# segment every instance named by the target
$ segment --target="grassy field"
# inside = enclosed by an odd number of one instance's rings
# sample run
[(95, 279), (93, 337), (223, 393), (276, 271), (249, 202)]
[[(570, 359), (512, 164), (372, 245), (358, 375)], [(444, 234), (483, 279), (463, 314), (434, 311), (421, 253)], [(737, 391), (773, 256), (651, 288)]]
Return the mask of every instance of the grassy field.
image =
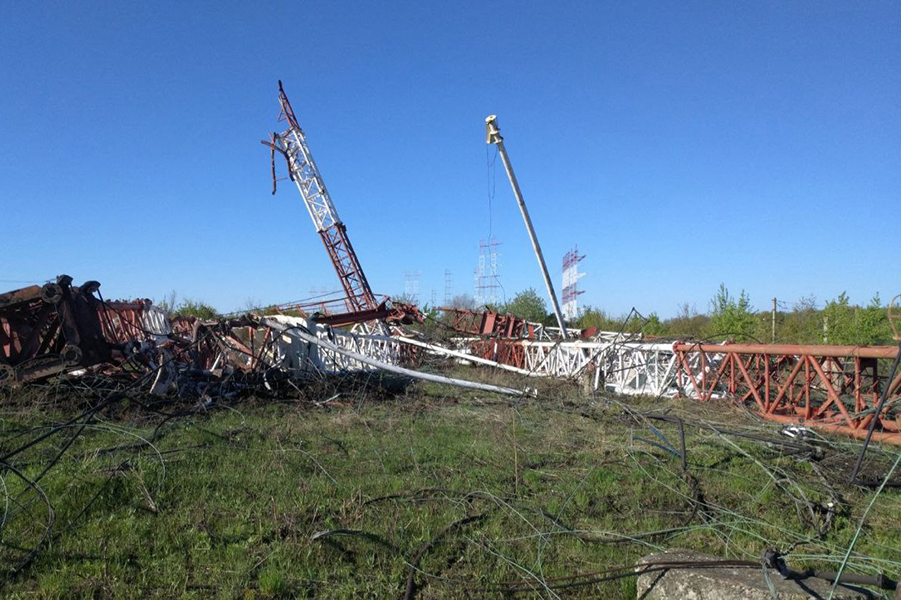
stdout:
[[(779, 438), (778, 427), (762, 423), (730, 405), (704, 406), (690, 401), (585, 397), (565, 386), (544, 389), (539, 399), (517, 400), (417, 383), (399, 394), (326, 388), (299, 401), (250, 401), (165, 417), (125, 403), (105, 412), (81, 432), (35, 490), (10, 471), (2, 481), (8, 500), (3, 534), (4, 596), (16, 598), (509, 598), (635, 598), (633, 577), (597, 582), (579, 575), (632, 564), (642, 556), (669, 547), (696, 548), (719, 556), (758, 560), (766, 547), (791, 548), (790, 564), (836, 569), (875, 491), (844, 485), (855, 445), (836, 438), (818, 441), (826, 456), (815, 461), (805, 453), (712, 431), (710, 425)], [(901, 570), (901, 494), (887, 487), (870, 512), (847, 568), (855, 572), (883, 572), (896, 578)], [(63, 421), (70, 408), (16, 404), (7, 399), (3, 411), (4, 449), (34, 433), (30, 426)], [(32, 480), (72, 435), (17, 456), (19, 473)], [(701, 426), (686, 428), (688, 474), (681, 472), (679, 432), (673, 423), (643, 420), (637, 413), (667, 410)], [(53, 534), (33, 559), (17, 569), (43, 534), (51, 515), (42, 494), (52, 506)], [(890, 454), (883, 450), (870, 467), (884, 472)]]

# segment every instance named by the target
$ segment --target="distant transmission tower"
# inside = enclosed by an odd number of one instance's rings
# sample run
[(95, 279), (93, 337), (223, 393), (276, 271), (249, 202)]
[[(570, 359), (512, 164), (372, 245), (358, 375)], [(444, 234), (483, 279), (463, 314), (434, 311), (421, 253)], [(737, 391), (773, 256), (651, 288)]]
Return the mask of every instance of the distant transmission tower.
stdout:
[(414, 304), (419, 304), (419, 285), (420, 273), (417, 269), (413, 271), (404, 271), (404, 296)]
[(450, 306), (452, 302), (452, 275), (451, 270), (445, 268), (444, 302), (445, 306)]
[(498, 255), (496, 248), (500, 243), (492, 236), (487, 242), (480, 238), (478, 266), (475, 270), (475, 291), (474, 296), (477, 305), (497, 304), (499, 284), (498, 279)]
[(586, 274), (578, 272), (578, 265), (585, 257), (585, 255), (579, 255), (576, 245), (574, 249), (566, 253), (563, 258), (563, 287), (562, 296), (563, 304), (562, 309), (563, 315), (566, 320), (574, 320), (579, 317), (578, 296), (585, 292), (578, 290), (578, 281)]
[(328, 287), (324, 286), (320, 287), (312, 286), (309, 289), (310, 298), (319, 298), (333, 294), (337, 295), (339, 292), (335, 286)]

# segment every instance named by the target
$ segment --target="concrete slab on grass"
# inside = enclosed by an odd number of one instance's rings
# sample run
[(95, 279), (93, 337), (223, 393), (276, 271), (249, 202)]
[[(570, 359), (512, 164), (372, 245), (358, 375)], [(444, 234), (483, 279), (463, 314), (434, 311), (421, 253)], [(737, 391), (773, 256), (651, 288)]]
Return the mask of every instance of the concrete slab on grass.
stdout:
[[(762, 568), (724, 567), (708, 568), (679, 568), (645, 573), (639, 576), (637, 582), (638, 600), (773, 600), (773, 595), (765, 580)], [(769, 577), (779, 600), (824, 600), (829, 597), (831, 582), (816, 578), (784, 579), (775, 571), (769, 570)], [(683, 549), (675, 549), (643, 558), (640, 563), (711, 561), (724, 560), (721, 558)], [(869, 600), (877, 596), (862, 588), (839, 585), (832, 600)]]

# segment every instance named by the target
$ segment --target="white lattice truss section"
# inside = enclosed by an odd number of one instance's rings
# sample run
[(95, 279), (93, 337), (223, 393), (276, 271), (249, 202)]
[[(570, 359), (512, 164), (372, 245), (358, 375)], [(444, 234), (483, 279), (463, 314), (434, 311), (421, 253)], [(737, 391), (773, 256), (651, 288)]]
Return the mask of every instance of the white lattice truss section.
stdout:
[[(605, 336), (605, 340), (568, 342), (520, 341), (523, 352), (523, 374), (534, 376), (579, 379), (588, 378), (594, 390), (605, 390), (623, 394), (671, 397), (678, 395), (696, 397), (696, 392), (680, 367), (672, 343), (660, 343), (633, 341), (623, 337)], [(706, 353), (705, 371), (711, 374), (715, 373), (723, 359), (723, 354)], [(686, 356), (693, 371), (698, 373), (701, 353), (693, 353)]]
[[(634, 341), (627, 337), (611, 338), (607, 336), (601, 340), (566, 342), (522, 341), (524, 367), (515, 370), (525, 375), (587, 380), (594, 390), (605, 390), (623, 394), (671, 397), (679, 395), (695, 398), (696, 392), (680, 367), (672, 343), (661, 343)], [(402, 337), (385, 335), (374, 327), (357, 327), (353, 332), (315, 324), (311, 319), (285, 316), (270, 316), (262, 319), (262, 326), (272, 329), (274, 342), (266, 357), (267, 362), (298, 375), (330, 374), (376, 370), (375, 368), (350, 357), (303, 340), (297, 331), (305, 331), (338, 347), (388, 364), (399, 365), (409, 356), (410, 342)], [(705, 356), (705, 371), (711, 375), (717, 371), (724, 354), (707, 352)], [(468, 344), (455, 351), (419, 342), (434, 354), (451, 353), (458, 358), (469, 353)], [(685, 356), (693, 372), (698, 373), (701, 353), (692, 353)], [(491, 361), (473, 357), (474, 361), (492, 365)]]
[(307, 342), (297, 335), (298, 330), (306, 331), (321, 339), (327, 340), (341, 349), (351, 351), (388, 364), (399, 365), (402, 359), (404, 345), (395, 338), (377, 333), (370, 333), (365, 330), (347, 331), (314, 324), (310, 319), (285, 316), (272, 316), (263, 319), (263, 325), (269, 325), (276, 333), (274, 351), (275, 355), (270, 357), (273, 364), (293, 372), (343, 373), (355, 371), (371, 371), (375, 368), (351, 358)]

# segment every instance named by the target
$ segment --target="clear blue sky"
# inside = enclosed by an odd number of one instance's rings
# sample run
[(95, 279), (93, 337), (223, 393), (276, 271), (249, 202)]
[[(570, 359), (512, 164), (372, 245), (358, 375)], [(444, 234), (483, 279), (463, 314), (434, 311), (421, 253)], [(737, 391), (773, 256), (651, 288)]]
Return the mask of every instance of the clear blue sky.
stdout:
[[(421, 271), (420, 296), (427, 301), (433, 288), (443, 300), (445, 268), (453, 271), (454, 293), (471, 292), (479, 239), (490, 233), (484, 117), (496, 112), (559, 292), (561, 257), (575, 243), (586, 253), (583, 301), (617, 313), (633, 307), (670, 316), (683, 301), (704, 310), (719, 283), (748, 291), (755, 306), (765, 308), (773, 295), (790, 302), (812, 293), (822, 302), (847, 289), (855, 302), (901, 293), (901, 235), (897, 230), (901, 176), (901, 5), (896, 2), (553, 2), (393, 2), (177, 2), (5, 2), (0, 13), (0, 288), (9, 289), (62, 274), (101, 281), (106, 297), (162, 297), (172, 290), (229, 311), (251, 299), (265, 303), (306, 298), (311, 288), (337, 288), (335, 275), (296, 190), (287, 182), (271, 197), (267, 150), (258, 142), (276, 127), (276, 80), (282, 79), (372, 286), (380, 294), (402, 292), (404, 271)], [(501, 242), (501, 280), (508, 294), (542, 282), (520, 217), (499, 161), (490, 227)]]

